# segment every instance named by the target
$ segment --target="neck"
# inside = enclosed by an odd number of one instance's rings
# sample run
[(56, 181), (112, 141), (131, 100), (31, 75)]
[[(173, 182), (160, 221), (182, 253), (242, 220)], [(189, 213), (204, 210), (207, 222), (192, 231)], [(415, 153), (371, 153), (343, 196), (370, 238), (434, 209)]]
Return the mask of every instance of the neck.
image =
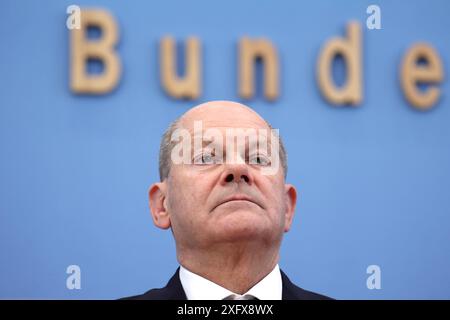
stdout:
[(190, 271), (207, 279), (237, 294), (244, 294), (251, 288), (271, 272), (278, 262), (279, 258), (279, 244), (274, 246), (261, 248), (261, 243), (247, 243), (243, 244), (229, 243), (223, 244), (216, 244), (212, 247), (207, 249), (203, 248), (197, 250), (192, 248), (183, 248), (177, 244), (177, 257), (179, 262), (182, 266)]

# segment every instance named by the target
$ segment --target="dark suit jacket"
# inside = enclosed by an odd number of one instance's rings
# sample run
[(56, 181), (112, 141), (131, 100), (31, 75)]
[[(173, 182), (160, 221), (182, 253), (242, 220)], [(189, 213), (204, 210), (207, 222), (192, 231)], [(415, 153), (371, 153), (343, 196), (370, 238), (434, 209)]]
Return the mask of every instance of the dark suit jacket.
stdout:
[[(187, 298), (179, 278), (179, 267), (175, 273), (164, 288), (156, 289), (152, 289), (143, 294), (126, 298), (124, 300), (187, 300)], [(280, 269), (282, 278), (282, 300), (327, 300), (331, 298), (305, 290), (293, 284), (285, 274)]]

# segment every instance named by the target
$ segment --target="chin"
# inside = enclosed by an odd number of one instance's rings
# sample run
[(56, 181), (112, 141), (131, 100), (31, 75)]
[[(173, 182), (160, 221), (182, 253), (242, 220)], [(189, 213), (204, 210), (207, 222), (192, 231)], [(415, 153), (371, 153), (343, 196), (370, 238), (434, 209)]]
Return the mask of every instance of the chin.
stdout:
[(216, 230), (216, 234), (222, 239), (228, 241), (238, 241), (248, 239), (257, 239), (262, 237), (266, 237), (272, 232), (267, 222), (262, 215), (254, 212), (241, 211), (243, 212), (235, 211), (236, 212), (229, 213), (223, 216), (215, 223), (214, 228)]

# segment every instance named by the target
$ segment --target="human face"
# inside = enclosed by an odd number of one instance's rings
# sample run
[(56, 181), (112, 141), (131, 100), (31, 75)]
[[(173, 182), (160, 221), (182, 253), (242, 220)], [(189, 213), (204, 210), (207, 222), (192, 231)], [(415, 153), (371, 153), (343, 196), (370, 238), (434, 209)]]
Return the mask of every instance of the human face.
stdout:
[[(162, 193), (153, 193), (153, 198), (160, 201), (161, 205), (153, 205), (152, 211), (155, 223), (161, 227), (171, 226), (178, 245), (201, 247), (207, 247), (215, 243), (249, 241), (265, 242), (269, 245), (280, 244), (283, 232), (289, 231), (295, 206), (296, 194), (293, 186), (285, 184), (283, 171), (281, 167), (272, 175), (263, 174), (261, 164), (249, 163), (248, 158), (240, 163), (224, 161), (220, 163), (180, 164), (172, 165), (168, 178), (155, 188)], [(213, 128), (220, 131), (225, 138), (228, 129), (259, 129), (270, 130), (264, 120), (252, 110), (239, 104), (223, 102), (216, 102), (192, 109), (181, 119), (181, 126), (193, 132), (194, 121), (202, 121), (203, 131)], [(235, 150), (234, 159), (246, 157)], [(155, 216), (155, 212), (163, 213), (162, 218)], [(223, 141), (223, 150), (226, 150), (226, 141)], [(152, 203), (152, 189), (149, 196)]]

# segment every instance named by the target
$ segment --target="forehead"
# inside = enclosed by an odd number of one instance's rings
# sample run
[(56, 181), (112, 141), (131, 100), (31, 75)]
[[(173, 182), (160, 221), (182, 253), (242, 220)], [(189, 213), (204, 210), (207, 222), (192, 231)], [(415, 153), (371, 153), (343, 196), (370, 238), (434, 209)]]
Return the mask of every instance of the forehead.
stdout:
[(240, 104), (223, 102), (225, 103), (217, 103), (201, 105), (198, 107), (192, 109), (183, 115), (180, 121), (181, 126), (187, 129), (191, 130), (193, 129), (194, 121), (201, 121), (203, 129), (214, 128), (253, 128), (258, 129), (262, 128), (267, 129), (269, 128), (267, 122), (253, 110)]

